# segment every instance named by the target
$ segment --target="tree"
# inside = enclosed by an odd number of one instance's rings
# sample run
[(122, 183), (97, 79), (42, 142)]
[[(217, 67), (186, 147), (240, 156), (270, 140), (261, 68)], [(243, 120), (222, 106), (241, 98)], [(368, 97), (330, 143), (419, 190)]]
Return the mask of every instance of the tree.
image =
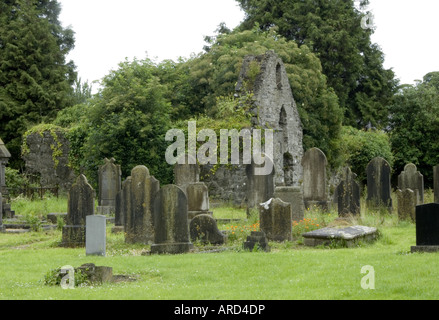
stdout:
[(54, 118), (57, 112), (70, 104), (71, 86), (76, 76), (73, 62), (66, 62), (65, 57), (74, 46), (74, 38), (72, 29), (63, 29), (58, 19), (61, 5), (55, 0), (5, 0), (0, 5), (0, 54), (2, 58), (0, 62), (0, 120), (2, 124), (0, 128), (0, 135), (5, 142), (12, 155), (11, 165), (18, 168), (20, 164), (20, 148), (22, 135), (30, 125), (49, 121)]
[[(261, 30), (268, 30), (276, 26), (278, 33), (287, 39), (295, 41), (299, 46), (306, 45), (319, 57), (322, 64), (323, 73), (328, 77), (328, 85), (334, 89), (339, 99), (340, 106), (345, 110), (345, 119), (344, 124), (351, 125), (361, 128), (370, 123), (374, 126), (385, 127), (387, 122), (387, 107), (390, 103), (397, 84), (393, 71), (383, 69), (383, 54), (377, 45), (371, 43), (370, 37), (374, 29), (363, 30), (361, 26), (362, 15), (354, 6), (352, 0), (340, 0), (336, 1), (320, 0), (237, 0), (247, 16), (239, 28), (242, 30), (250, 30), (257, 24)], [(369, 1), (363, 0), (364, 6)]]
[(405, 85), (396, 96), (394, 104), (389, 107), (391, 116), (389, 135), (390, 134), (393, 152), (395, 157), (395, 165), (397, 172), (401, 172), (406, 164), (413, 163), (417, 166), (419, 171), (424, 175), (426, 184), (432, 186), (432, 180), (433, 166), (439, 165), (439, 141), (436, 136), (439, 131), (439, 72), (431, 72), (424, 76), (423, 81), (413, 85)]
[(90, 107), (80, 107), (76, 110), (87, 110), (87, 119), (83, 119), (82, 125), (87, 129), (87, 137), (82, 148), (82, 165), (87, 171), (91, 179), (96, 178), (97, 168), (105, 157), (109, 158), (114, 157), (121, 166), (123, 176), (129, 176), (133, 168), (138, 165), (144, 165), (148, 167), (151, 173), (162, 183), (172, 183), (172, 167), (166, 163), (165, 152), (168, 144), (165, 140), (165, 135), (170, 126), (170, 106), (165, 97), (166, 89), (154, 74), (156, 66), (150, 59), (139, 60), (135, 59), (131, 61), (125, 61), (119, 64), (119, 68), (104, 77), (102, 84), (103, 88), (90, 102)]
[(186, 61), (177, 69), (184, 74), (183, 82), (173, 82), (171, 92), (176, 96), (183, 91), (184, 100), (173, 102), (173, 107), (178, 106), (182, 107), (179, 112), (194, 116), (204, 113), (214, 118), (218, 110), (218, 97), (227, 97), (235, 92), (235, 88), (241, 68), (243, 59), (246, 55), (260, 55), (271, 49), (283, 60), (290, 82), (292, 90), (300, 115), (304, 131), (304, 148), (319, 147), (326, 153), (331, 162), (336, 155), (334, 151), (340, 130), (343, 113), (338, 104), (337, 98), (333, 90), (327, 87), (326, 78), (322, 73), (320, 61), (306, 45), (299, 48), (294, 41), (288, 41), (274, 30), (264, 31), (255, 28), (251, 30), (228, 32), (209, 38), (210, 43), (205, 52)]

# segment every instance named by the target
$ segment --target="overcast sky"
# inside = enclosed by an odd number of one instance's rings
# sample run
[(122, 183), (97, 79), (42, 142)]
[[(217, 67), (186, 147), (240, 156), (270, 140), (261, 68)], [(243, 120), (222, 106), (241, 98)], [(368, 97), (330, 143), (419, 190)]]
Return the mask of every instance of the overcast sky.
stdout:
[[(135, 57), (141, 59), (147, 57), (159, 61), (166, 59), (175, 60), (179, 57), (188, 57), (193, 53), (200, 53), (204, 45), (204, 36), (214, 34), (219, 24), (224, 21), (231, 30), (244, 19), (244, 14), (235, 0), (111, 0), (59, 0), (62, 7), (60, 19), (64, 27), (71, 26), (75, 33), (75, 48), (67, 58), (75, 61), (81, 80), (90, 82), (101, 79), (127, 57), (130, 61)], [(385, 55), (385, 68), (392, 68), (402, 83), (413, 83), (417, 79), (421, 79), (426, 73), (439, 70), (439, 44), (437, 40), (439, 28), (439, 0), (370, 0), (369, 10), (374, 14), (375, 33), (371, 40), (380, 46)]]

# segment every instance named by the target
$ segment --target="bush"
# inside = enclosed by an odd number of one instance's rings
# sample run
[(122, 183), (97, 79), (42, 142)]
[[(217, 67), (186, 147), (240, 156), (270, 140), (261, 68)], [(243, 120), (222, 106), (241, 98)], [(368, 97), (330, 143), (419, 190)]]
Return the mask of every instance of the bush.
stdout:
[(392, 169), (395, 160), (392, 152), (390, 140), (388, 136), (384, 131), (376, 130), (359, 130), (348, 126), (344, 126), (341, 131), (341, 137), (339, 146), (340, 154), (342, 158), (342, 165), (350, 166), (352, 172), (356, 173), (359, 181), (365, 184), (367, 179), (366, 170), (368, 164), (374, 157), (381, 157), (388, 161)]

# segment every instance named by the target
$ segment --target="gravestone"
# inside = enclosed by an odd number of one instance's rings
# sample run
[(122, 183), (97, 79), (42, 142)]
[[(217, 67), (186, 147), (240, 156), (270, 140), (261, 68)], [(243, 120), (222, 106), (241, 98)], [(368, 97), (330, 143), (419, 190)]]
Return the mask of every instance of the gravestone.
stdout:
[(1, 201), (0, 215), (6, 218), (14, 218), (14, 211), (11, 210), (11, 206), (9, 202), (8, 203), (9, 197), (9, 193), (8, 189), (6, 185), (6, 177), (5, 179), (6, 171), (6, 166), (11, 156), (11, 155), (3, 141), (0, 138), (0, 193), (2, 194)]
[(438, 165), (433, 168), (433, 169), (434, 191), (434, 201), (435, 203), (439, 203), (439, 165)]
[(260, 229), (262, 231), (266, 234), (267, 239), (270, 241), (276, 241), (280, 242), (285, 241), (292, 241), (292, 215), (291, 204), (285, 202), (278, 198), (273, 198), (268, 201), (259, 205)]
[(105, 158), (104, 160), (105, 164), (99, 167), (98, 175), (99, 183), (99, 204), (97, 208), (97, 212), (101, 214), (109, 214), (115, 212), (116, 202), (116, 197), (121, 188), (121, 170), (120, 165), (116, 165), (114, 157), (110, 159)]
[(430, 204), (420, 205), (416, 207), (416, 246), (411, 246), (411, 252), (435, 252), (439, 251), (439, 203), (428, 203)]
[(326, 211), (329, 209), (329, 205), (327, 191), (326, 173), (327, 159), (324, 153), (319, 148), (312, 148), (306, 151), (302, 159), (303, 173), (303, 196), (306, 210), (316, 205)]
[[(255, 164), (252, 159), (252, 163), (246, 166), (247, 184), (247, 188), (246, 192), (247, 196), (247, 215), (249, 216), (252, 209), (257, 210), (260, 203), (264, 203), (273, 197), (275, 187), (274, 182), (274, 168), (272, 160), (268, 156), (264, 156), (265, 163), (261, 165)], [(269, 167), (273, 168), (272, 173), (264, 174), (258, 174), (257, 169), (260, 168), (265, 168)]]
[(342, 180), (339, 184), (336, 189), (336, 196), (338, 207), (338, 216), (343, 217), (350, 215), (360, 215), (361, 208), (360, 205), (360, 189), (359, 184), (355, 180), (356, 176), (348, 167), (345, 168)]
[(391, 211), (392, 207), (391, 188), (391, 169), (389, 163), (384, 159), (380, 157), (376, 157), (370, 161), (366, 169), (367, 177), (367, 206), (371, 209), (378, 209), (384, 207)]
[(274, 198), (278, 198), (287, 203), (291, 203), (292, 215), (292, 220), (297, 222), (303, 220), (304, 216), (305, 209), (304, 204), (302, 191), (300, 187), (282, 186), (275, 188)]
[(90, 215), (86, 217), (86, 255), (91, 255), (106, 256), (106, 216), (102, 215)]
[(86, 235), (85, 231), (86, 227), (86, 217), (90, 215), (94, 215), (95, 197), (95, 192), (91, 185), (88, 182), (85, 176), (81, 174), (77, 179), (75, 184), (73, 184), (68, 194), (68, 204), (66, 220), (66, 224), (63, 228), (62, 233), (62, 246), (67, 247), (81, 247), (85, 246)]
[(256, 245), (259, 247), (256, 249), (261, 249), (266, 252), (269, 252), (271, 249), (268, 243), (267, 237), (263, 231), (251, 231), (251, 232), (250, 236), (247, 236), (247, 240), (244, 242), (243, 246), (244, 250), (254, 251)]
[(416, 192), (418, 197), (416, 205), (424, 204), (424, 179), (422, 174), (417, 170), (417, 166), (412, 163), (408, 163), (404, 169), (398, 177), (398, 188), (401, 190), (410, 189)]
[(176, 254), (189, 252), (193, 246), (189, 238), (188, 213), (187, 197), (181, 188), (175, 185), (166, 185), (155, 195), (154, 202), (154, 225), (155, 229), (154, 242), (151, 246), (151, 254), (161, 254), (163, 253)]
[(112, 228), (112, 233), (119, 233), (124, 231), (124, 221), (123, 200), (123, 191), (121, 187), (121, 190), (117, 193), (115, 203), (115, 222), (113, 227)]
[(415, 191), (407, 188), (403, 190), (398, 189), (396, 190), (398, 205), (397, 209), (398, 213), (399, 220), (410, 220), (415, 221), (415, 213), (417, 202), (419, 198), (417, 195), (417, 190)]
[(188, 218), (193, 219), (196, 215), (203, 214), (213, 214), (209, 209), (209, 199), (208, 188), (204, 182), (199, 182), (193, 183), (187, 185), (186, 191), (188, 203)]
[(343, 228), (332, 228), (328, 227), (311, 231), (301, 235), (304, 237), (304, 244), (307, 246), (330, 245), (335, 243), (347, 247), (352, 247), (357, 245), (358, 241), (362, 241), (369, 242), (373, 241), (377, 239), (377, 229), (372, 227), (360, 226), (351, 226)]
[(153, 209), (152, 207), (154, 196), (160, 188), (159, 182), (152, 176), (150, 176), (149, 170), (146, 166), (140, 165), (132, 169), (131, 174), (131, 178), (127, 180), (123, 196), (123, 205), (125, 212), (125, 243), (136, 243), (151, 244), (154, 240)]
[(199, 182), (200, 170), (197, 161), (193, 156), (188, 154), (184, 154), (179, 157), (185, 157), (185, 161), (184, 164), (180, 164), (177, 162), (174, 167), (174, 183), (183, 190), (184, 193), (186, 194), (187, 185)]
[(3, 217), (2, 210), (2, 195), (0, 192), (0, 232), (4, 232), (5, 230), (4, 226), (3, 225), (3, 220), (2, 215)]
[(218, 229), (216, 220), (212, 216), (208, 214), (201, 214), (196, 216), (191, 220), (190, 225), (190, 237), (191, 241), (199, 241), (204, 244), (223, 245), (227, 240), (227, 236)]

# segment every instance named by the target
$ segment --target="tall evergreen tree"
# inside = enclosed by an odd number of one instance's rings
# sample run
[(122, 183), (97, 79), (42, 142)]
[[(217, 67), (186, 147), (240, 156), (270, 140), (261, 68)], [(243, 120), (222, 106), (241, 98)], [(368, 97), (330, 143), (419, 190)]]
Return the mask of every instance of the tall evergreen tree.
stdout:
[[(378, 46), (371, 43), (373, 28), (363, 29), (361, 22), (364, 15), (354, 7), (354, 0), (237, 0), (246, 14), (246, 18), (239, 28), (244, 29), (251, 29), (257, 23), (262, 30), (267, 30), (275, 26), (279, 33), (288, 39), (293, 40), (300, 45), (305, 44), (313, 49), (321, 60), (323, 72), (328, 77), (328, 85), (334, 89), (339, 99), (340, 105), (345, 111), (345, 124), (361, 127), (370, 123), (375, 126), (386, 126), (388, 114), (386, 107), (390, 103), (396, 88), (397, 83), (392, 70), (383, 69), (383, 54)], [(362, 0), (363, 5), (367, 5), (369, 0)]]
[(74, 35), (71, 29), (64, 29), (59, 22), (60, 4), (55, 0), (7, 0), (0, 3), (0, 58), (0, 135), (7, 145), (12, 155), (12, 166), (18, 167), (21, 161), (20, 156), (21, 136), (30, 125), (39, 123), (53, 119), (58, 111), (69, 105), (73, 90), (71, 86), (76, 78), (74, 62), (66, 62), (66, 56), (74, 45)]

